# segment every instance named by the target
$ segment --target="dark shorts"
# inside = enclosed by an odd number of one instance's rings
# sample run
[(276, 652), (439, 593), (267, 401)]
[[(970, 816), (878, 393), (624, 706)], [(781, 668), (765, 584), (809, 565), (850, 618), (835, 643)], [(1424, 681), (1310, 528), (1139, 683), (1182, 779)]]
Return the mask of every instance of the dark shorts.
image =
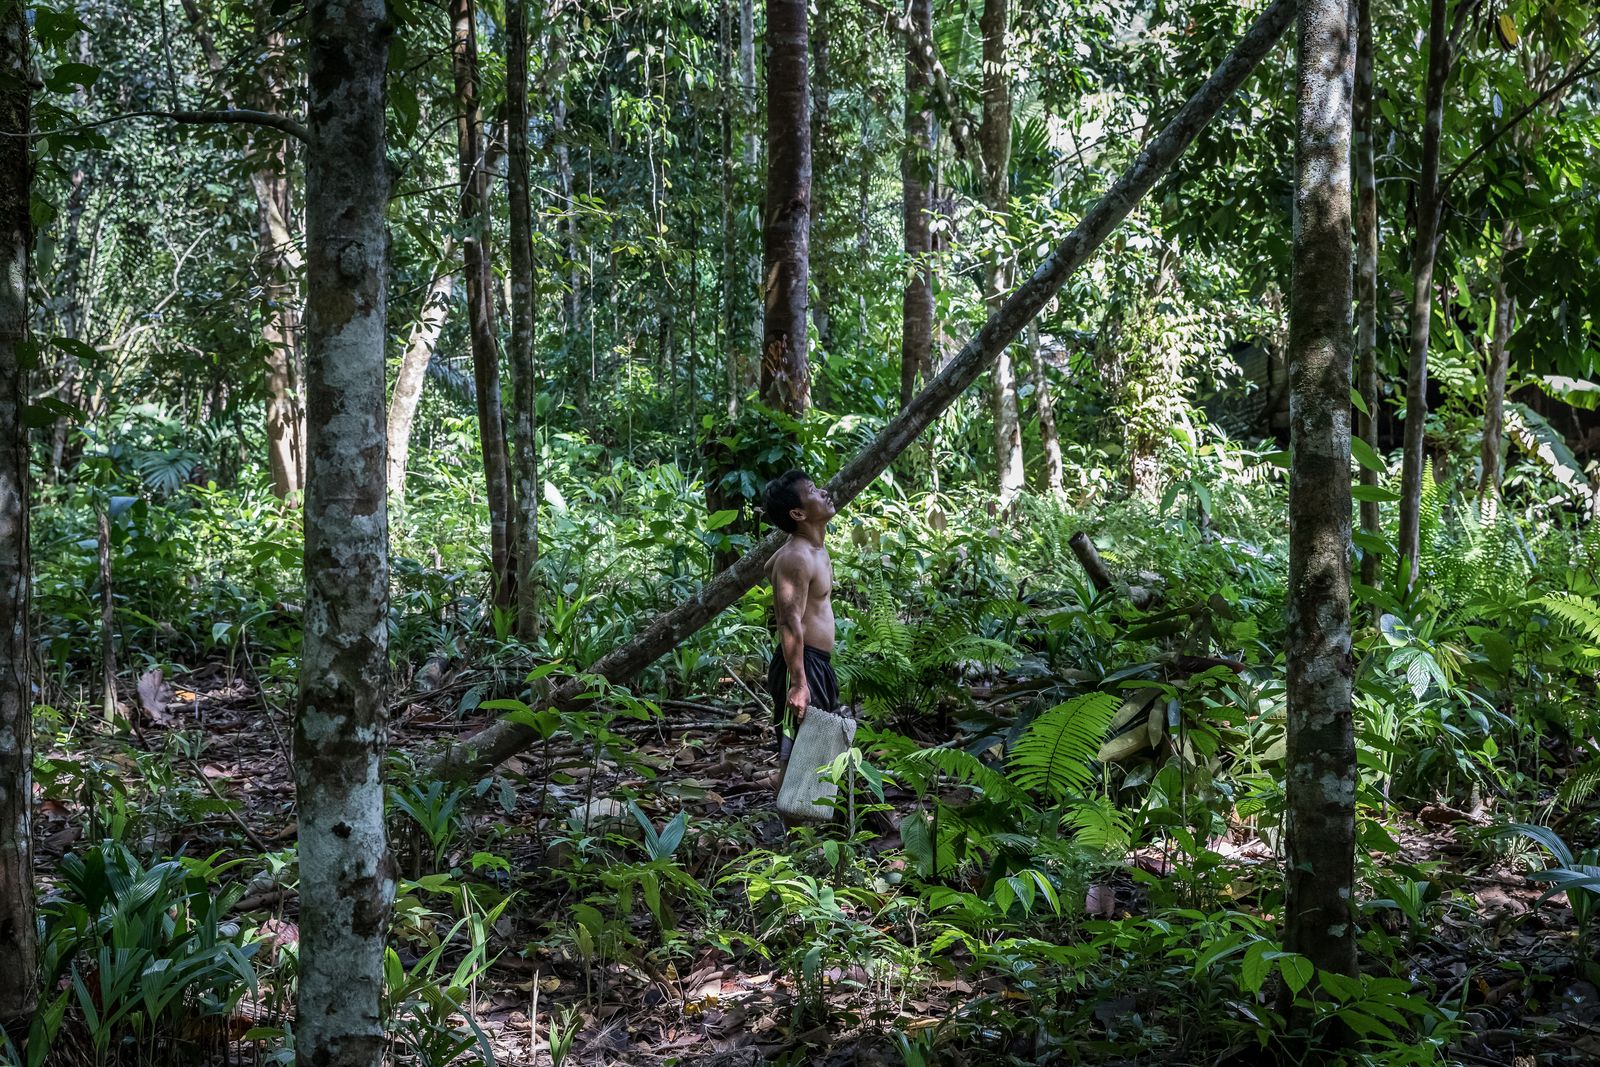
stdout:
[[(797, 726), (793, 713), (786, 707), (789, 686), (788, 669), (780, 647), (773, 655), (767, 677), (767, 690), (774, 703), (774, 718), (777, 729), (777, 748), (780, 761), (788, 759)], [(834, 712), (839, 706), (839, 688), (829, 653), (808, 645), (803, 648), (804, 669), (810, 693), (810, 706)]]

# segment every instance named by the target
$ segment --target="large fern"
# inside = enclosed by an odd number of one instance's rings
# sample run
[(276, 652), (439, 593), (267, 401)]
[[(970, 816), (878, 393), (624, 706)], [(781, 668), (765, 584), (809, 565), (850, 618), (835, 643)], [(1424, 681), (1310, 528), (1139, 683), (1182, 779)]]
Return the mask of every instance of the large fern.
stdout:
[(1590, 598), (1567, 592), (1557, 592), (1544, 597), (1539, 601), (1557, 618), (1566, 623), (1589, 641), (1600, 644), (1600, 605)]
[(1010, 772), (1012, 780), (1024, 789), (1056, 799), (1082, 794), (1094, 781), (1093, 762), (1120, 702), (1114, 693), (1093, 693), (1075, 697), (1043, 713), (1030, 724), (1011, 751)]
[(930, 780), (936, 772), (957, 783), (974, 785), (991, 800), (1026, 800), (1026, 795), (1012, 781), (970, 753), (960, 749), (942, 748), (930, 748), (908, 753), (901, 761), (900, 767), (925, 781)]

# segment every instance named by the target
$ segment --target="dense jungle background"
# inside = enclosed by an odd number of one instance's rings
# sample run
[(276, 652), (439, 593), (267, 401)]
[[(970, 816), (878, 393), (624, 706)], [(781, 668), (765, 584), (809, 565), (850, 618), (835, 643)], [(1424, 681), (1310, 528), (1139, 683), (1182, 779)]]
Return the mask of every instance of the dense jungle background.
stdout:
[[(1600, 703), (1600, 10), (1580, 0), (546, 0), (0, 0), (0, 236), (7, 268), (0, 323), (0, 943), (0, 1064), (505, 1064), (1578, 1064), (1600, 1062)], [(786, 829), (774, 809), (767, 667), (774, 645), (761, 486), (793, 466), (832, 484), (838, 674), (860, 722), (853, 747), (821, 773), (841, 785), (831, 822)]]

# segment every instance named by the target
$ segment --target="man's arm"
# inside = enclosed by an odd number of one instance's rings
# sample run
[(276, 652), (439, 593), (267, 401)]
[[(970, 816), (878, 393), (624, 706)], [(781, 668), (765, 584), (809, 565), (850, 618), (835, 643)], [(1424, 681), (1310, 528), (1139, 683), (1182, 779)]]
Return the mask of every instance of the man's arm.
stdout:
[(781, 649), (788, 670), (789, 682), (787, 706), (795, 711), (797, 722), (804, 718), (810, 696), (804, 665), (804, 650), (805, 642), (804, 623), (809, 594), (810, 577), (801, 561), (787, 555), (774, 564), (772, 576), (775, 608)]

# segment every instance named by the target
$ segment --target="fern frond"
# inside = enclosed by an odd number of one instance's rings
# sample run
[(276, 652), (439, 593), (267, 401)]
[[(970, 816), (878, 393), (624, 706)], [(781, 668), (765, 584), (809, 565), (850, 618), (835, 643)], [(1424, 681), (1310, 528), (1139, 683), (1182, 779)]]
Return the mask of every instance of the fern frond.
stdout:
[(1010, 775), (1013, 781), (1024, 789), (1058, 799), (1083, 792), (1093, 781), (1092, 763), (1120, 703), (1116, 695), (1109, 693), (1094, 693), (1078, 696), (1043, 713), (1029, 725), (1012, 750)]
[(1109, 797), (1097, 796), (1074, 804), (1065, 813), (1064, 822), (1074, 830), (1074, 840), (1084, 848), (1102, 855), (1120, 854), (1126, 851), (1131, 841), (1132, 827), (1131, 816), (1118, 808)]
[(1540, 602), (1555, 616), (1576, 630), (1590, 641), (1600, 644), (1600, 604), (1589, 598), (1566, 592), (1557, 592), (1541, 598)]
[(1580, 807), (1588, 802), (1600, 788), (1600, 757), (1596, 757), (1574, 771), (1561, 786), (1558, 792), (1559, 802), (1568, 809)]
[(1006, 776), (998, 772), (970, 753), (959, 749), (936, 748), (919, 750), (904, 757), (902, 764), (916, 772), (935, 771), (958, 783), (975, 785), (988, 798), (998, 800), (1022, 800), (1026, 797)]

